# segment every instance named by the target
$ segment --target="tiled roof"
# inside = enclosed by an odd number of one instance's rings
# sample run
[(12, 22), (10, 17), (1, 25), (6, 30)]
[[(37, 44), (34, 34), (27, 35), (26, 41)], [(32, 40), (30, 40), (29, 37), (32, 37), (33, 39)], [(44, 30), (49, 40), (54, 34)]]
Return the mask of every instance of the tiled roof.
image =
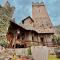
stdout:
[(21, 24), (18, 25), (20, 26), (27, 30), (31, 30), (34, 31), (38, 33), (54, 33), (54, 31), (53, 27), (49, 28), (43, 28), (45, 27), (37, 28), (34, 26), (32, 26)]

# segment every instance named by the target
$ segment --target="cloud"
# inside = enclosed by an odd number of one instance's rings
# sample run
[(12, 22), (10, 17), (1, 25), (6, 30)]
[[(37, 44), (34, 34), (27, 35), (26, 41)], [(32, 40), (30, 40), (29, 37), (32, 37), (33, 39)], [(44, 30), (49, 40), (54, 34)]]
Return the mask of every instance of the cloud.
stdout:
[[(24, 18), (28, 16), (31, 16), (32, 9), (31, 4), (32, 6), (32, 0), (24, 0), (26, 1), (22, 0), (17, 0), (19, 1), (15, 0), (15, 7), (16, 7), (14, 15), (16, 17), (16, 21), (17, 23), (23, 19)], [(18, 19), (19, 19), (19, 20), (18, 21)]]
[[(31, 16), (32, 14), (32, 2), (38, 2), (38, 0), (13, 0), (13, 5), (14, 3), (16, 8), (15, 11), (14, 16), (16, 17), (16, 21), (17, 23), (23, 19), (28, 16)], [(12, 2), (12, 0), (9, 1)]]
[(49, 0), (44, 0), (44, 1), (46, 5), (47, 10), (50, 17), (53, 24), (54, 25), (60, 25), (60, 19), (58, 19), (60, 16), (60, 7), (59, 9), (60, 5), (60, 0), (51, 0), (47, 1)]
[[(16, 5), (15, 16), (17, 20), (17, 22), (20, 21), (27, 16), (31, 16), (32, 14), (32, 2), (38, 2), (40, 0), (24, 0), (26, 1), (22, 0), (17, 0), (19, 1), (16, 0), (15, 3), (16, 4), (15, 7)], [(51, 0), (47, 1), (49, 0), (44, 0), (44, 2), (45, 4), (49, 15), (53, 24), (53, 25), (57, 25), (60, 24), (58, 21), (59, 21), (58, 18), (60, 15), (60, 7), (59, 9), (60, 4), (60, 0)]]
[(47, 2), (46, 5), (47, 3), (47, 8), (49, 13), (52, 17), (56, 17), (60, 15), (59, 12), (60, 12), (59, 8), (60, 10), (59, 5), (60, 7), (60, 0), (52, 0), (54, 1), (49, 0), (48, 4)]
[[(15, 6), (16, 7), (15, 11), (14, 16), (16, 19), (17, 24), (18, 23), (23, 19), (28, 16), (31, 16), (32, 14), (32, 2), (41, 2), (42, 0), (9, 0), (10, 4)], [(60, 0), (43, 0), (45, 4), (46, 6), (47, 11), (53, 24), (53, 25), (57, 25), (60, 24), (59, 20), (60, 22), (60, 20), (59, 16), (60, 18), (60, 7), (59, 9), (60, 5)], [(4, 3), (3, 2), (3, 0), (0, 0), (0, 4)]]

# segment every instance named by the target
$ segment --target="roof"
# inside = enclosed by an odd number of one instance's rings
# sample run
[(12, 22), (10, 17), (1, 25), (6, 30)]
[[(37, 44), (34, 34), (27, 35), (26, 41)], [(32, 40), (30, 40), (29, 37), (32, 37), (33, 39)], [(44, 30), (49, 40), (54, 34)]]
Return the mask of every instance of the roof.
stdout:
[[(40, 5), (43, 7), (40, 8), (38, 9), (40, 9), (41, 12), (38, 11), (37, 13), (36, 11), (38, 7), (33, 6), (32, 8), (33, 8), (32, 14), (33, 12), (32, 17), (32, 18), (29, 16), (22, 20), (23, 23), (24, 23), (25, 20), (29, 20), (29, 18), (32, 22), (33, 20), (33, 26), (31, 23), (29, 26), (30, 21), (29, 23), (22, 24), (17, 25), (19, 26), (26, 30), (33, 31), (34, 31), (40, 34), (43, 33), (54, 33), (54, 29), (49, 17), (49, 16), (45, 8), (45, 6), (43, 6), (42, 5), (44, 5), (43, 1), (42, 3), (33, 3), (33, 5), (39, 5), (39, 8), (40, 7)], [(36, 10), (35, 11), (35, 9), (36, 9)], [(38, 14), (38, 15), (37, 16), (37, 14)], [(39, 19), (36, 19), (37, 18)], [(15, 22), (15, 24), (16, 24), (16, 23)]]
[(50, 33), (54, 33), (50, 31), (50, 32), (45, 31), (43, 32), (44, 31), (41, 32), (37, 30), (33, 27), (26, 27), (25, 25), (21, 24), (19, 25), (12, 21), (9, 22), (11, 22), (17, 26), (27, 31), (33, 31), (39, 34), (44, 33), (45, 34)]
[(20, 26), (27, 30), (35, 31), (36, 32), (41, 34), (42, 33), (54, 33), (54, 31), (51, 27), (51, 29), (47, 28), (49, 29), (42, 29), (44, 28), (40, 29), (36, 29), (33, 27), (26, 26), (22, 24), (20, 24)]
[[(39, 33), (54, 33), (54, 31), (53, 27), (50, 28), (49, 26), (48, 28), (41, 26), (43, 27), (39, 28), (35, 26), (34, 27), (34, 22), (32, 27), (32, 24), (31, 26), (23, 24), (20, 24), (20, 26), (27, 30), (31, 30), (36, 32)], [(24, 20), (23, 19), (23, 21), (24, 21)]]
[(45, 6), (44, 2), (39, 3), (39, 2), (34, 3), (33, 1), (32, 5), (36, 5)]
[(22, 20), (22, 22), (23, 22), (29, 18), (33, 23), (35, 21), (29, 16)]

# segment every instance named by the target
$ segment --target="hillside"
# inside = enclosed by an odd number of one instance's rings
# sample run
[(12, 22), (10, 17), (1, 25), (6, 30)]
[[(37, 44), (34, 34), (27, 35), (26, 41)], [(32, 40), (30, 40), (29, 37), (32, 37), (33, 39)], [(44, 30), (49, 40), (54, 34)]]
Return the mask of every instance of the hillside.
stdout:
[(60, 35), (60, 25), (56, 26), (55, 25), (56, 33)]
[(59, 28), (60, 28), (60, 25), (54, 27)]

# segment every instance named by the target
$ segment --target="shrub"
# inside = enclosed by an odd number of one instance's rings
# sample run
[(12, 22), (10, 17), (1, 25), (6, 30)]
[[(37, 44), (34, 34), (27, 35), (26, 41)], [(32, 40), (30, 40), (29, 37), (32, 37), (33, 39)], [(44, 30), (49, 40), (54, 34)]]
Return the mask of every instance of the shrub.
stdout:
[(57, 43), (59, 46), (60, 44), (60, 36), (58, 36)]
[(5, 40), (0, 40), (0, 45), (6, 48), (8, 44), (9, 43)]
[(56, 35), (53, 35), (53, 37), (52, 41), (55, 46), (57, 43), (57, 39), (58, 39)]
[(28, 50), (28, 55), (32, 55), (31, 51), (31, 47), (29, 47)]
[(59, 58), (60, 58), (60, 47), (56, 47), (55, 49), (56, 57)]
[(52, 43), (53, 42), (55, 44), (60, 45), (60, 36), (53, 35)]

